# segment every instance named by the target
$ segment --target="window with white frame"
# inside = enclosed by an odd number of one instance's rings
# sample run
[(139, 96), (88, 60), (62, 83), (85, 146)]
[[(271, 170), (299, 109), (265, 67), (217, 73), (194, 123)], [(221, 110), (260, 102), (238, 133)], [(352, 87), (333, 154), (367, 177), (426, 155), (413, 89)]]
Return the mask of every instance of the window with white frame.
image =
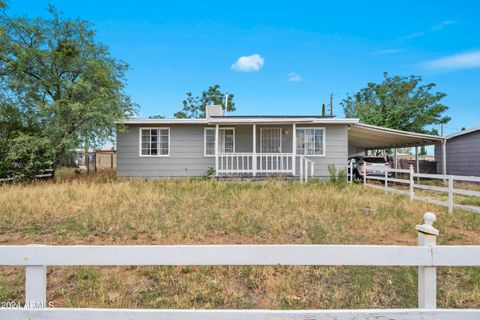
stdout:
[[(235, 132), (234, 128), (219, 128), (219, 153), (235, 153)], [(215, 128), (205, 128), (204, 135), (204, 142), (205, 140), (204, 148), (204, 152), (205, 156), (215, 156)]]
[(296, 153), (299, 155), (304, 155), (321, 156), (325, 155), (325, 128), (296, 128)]
[(141, 141), (140, 148), (140, 156), (167, 156), (170, 154), (169, 149), (170, 132), (169, 128), (140, 128), (140, 136)]
[(282, 132), (281, 128), (261, 128), (260, 134), (261, 138), (260, 142), (262, 147), (260, 148), (262, 153), (280, 153), (282, 148)]

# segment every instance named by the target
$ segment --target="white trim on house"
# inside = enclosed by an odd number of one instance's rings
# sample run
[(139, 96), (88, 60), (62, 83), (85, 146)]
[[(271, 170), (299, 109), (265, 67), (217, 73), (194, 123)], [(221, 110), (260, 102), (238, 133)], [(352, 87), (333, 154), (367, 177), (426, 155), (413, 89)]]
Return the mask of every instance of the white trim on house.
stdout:
[(164, 124), (203, 124), (207, 125), (224, 124), (266, 124), (264, 123), (273, 124), (290, 124), (294, 123), (301, 124), (357, 124), (360, 119), (352, 118), (330, 118), (308, 117), (309, 116), (301, 117), (290, 116), (280, 117), (266, 116), (264, 117), (219, 117), (195, 119), (155, 119), (135, 118), (119, 120), (114, 123), (119, 124), (136, 124), (140, 125), (143, 124), (147, 125)]
[(131, 119), (124, 119), (114, 122), (117, 124), (143, 124), (147, 125), (166, 124), (208, 124), (208, 119), (153, 119), (137, 118), (133, 118)]
[[(216, 128), (214, 127), (204, 127), (204, 157), (215, 157), (215, 152), (209, 156), (206, 152), (206, 134), (207, 130), (213, 130), (215, 133)], [(233, 130), (233, 152), (231, 153), (236, 153), (236, 142), (235, 144), (236, 136), (235, 127), (220, 127), (219, 130), (219, 132), (223, 130)], [(224, 148), (223, 148), (224, 150), (226, 149)], [(224, 142), (225, 144), (225, 139)]]
[[(140, 127), (138, 132), (139, 136), (139, 157), (168, 157), (170, 156), (171, 142), (170, 144), (171, 136), (170, 127)], [(161, 129), (162, 130), (167, 130), (168, 132), (168, 152), (167, 154), (147, 155), (143, 155), (142, 152), (142, 130), (153, 130), (151, 129), (159, 130), (159, 134)], [(156, 151), (159, 152), (159, 151), (160, 150)]]
[[(263, 150), (263, 130), (266, 129), (278, 129), (279, 133), (280, 131), (279, 139), (280, 145), (278, 153), (282, 153), (283, 149), (282, 148), (282, 135), (283, 135), (282, 131), (282, 127), (261, 127), (260, 130), (260, 153), (272, 153), (271, 151), (266, 152), (266, 151)], [(272, 152), (274, 153), (276, 152)]]
[(353, 118), (346, 118), (342, 119), (332, 118), (305, 117), (298, 117), (290, 116), (292, 117), (285, 116), (287, 117), (247, 117), (243, 118), (239, 117), (235, 117), (213, 118), (208, 119), (210, 124), (254, 124), (262, 124), (266, 123), (271, 124), (290, 124), (294, 123), (299, 124), (355, 124), (359, 122), (359, 119)]
[[(326, 128), (324, 127), (296, 127), (296, 131), (301, 130), (309, 129), (318, 130), (322, 130), (322, 154), (312, 154), (314, 155), (308, 154), (304, 154), (306, 153), (301, 154), (296, 151), (297, 155), (305, 157), (325, 157), (326, 155)], [(298, 134), (296, 133), (297, 138), (294, 146), (295, 150), (297, 150), (297, 144)]]

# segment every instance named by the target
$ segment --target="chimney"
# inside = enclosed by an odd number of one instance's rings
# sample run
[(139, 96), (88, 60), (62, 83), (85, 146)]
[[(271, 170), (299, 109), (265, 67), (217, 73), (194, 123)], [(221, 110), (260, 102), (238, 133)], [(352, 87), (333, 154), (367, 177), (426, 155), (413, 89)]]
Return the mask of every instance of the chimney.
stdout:
[(213, 116), (223, 116), (223, 109), (221, 105), (207, 105), (205, 108), (206, 119), (207, 118), (209, 118)]

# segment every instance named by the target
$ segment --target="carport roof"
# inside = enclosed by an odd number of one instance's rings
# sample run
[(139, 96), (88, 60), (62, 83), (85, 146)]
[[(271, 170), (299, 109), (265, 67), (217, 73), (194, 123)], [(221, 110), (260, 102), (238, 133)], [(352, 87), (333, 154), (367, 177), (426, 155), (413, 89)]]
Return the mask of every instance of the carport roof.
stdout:
[(433, 135), (416, 133), (369, 125), (357, 123), (350, 125), (348, 132), (349, 145), (351, 145), (359, 148), (370, 149), (379, 149), (392, 148), (409, 147), (427, 145), (431, 145), (443, 140), (443, 137)]

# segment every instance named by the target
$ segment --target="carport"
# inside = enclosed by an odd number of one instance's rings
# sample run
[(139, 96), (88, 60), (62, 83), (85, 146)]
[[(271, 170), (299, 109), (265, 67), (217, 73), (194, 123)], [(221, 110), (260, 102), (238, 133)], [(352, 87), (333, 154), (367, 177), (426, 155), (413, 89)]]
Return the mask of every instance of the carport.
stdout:
[(351, 124), (348, 129), (348, 149), (349, 157), (355, 155), (364, 153), (368, 150), (381, 149), (394, 149), (394, 158), (396, 163), (396, 148), (400, 148), (415, 147), (415, 153), (417, 168), (418, 170), (418, 147), (436, 144), (440, 142), (442, 145), (443, 152), (442, 167), (442, 173), (446, 175), (446, 161), (445, 157), (446, 139), (443, 137), (432, 135), (415, 133), (387, 128), (364, 124), (356, 123), (358, 124)]

